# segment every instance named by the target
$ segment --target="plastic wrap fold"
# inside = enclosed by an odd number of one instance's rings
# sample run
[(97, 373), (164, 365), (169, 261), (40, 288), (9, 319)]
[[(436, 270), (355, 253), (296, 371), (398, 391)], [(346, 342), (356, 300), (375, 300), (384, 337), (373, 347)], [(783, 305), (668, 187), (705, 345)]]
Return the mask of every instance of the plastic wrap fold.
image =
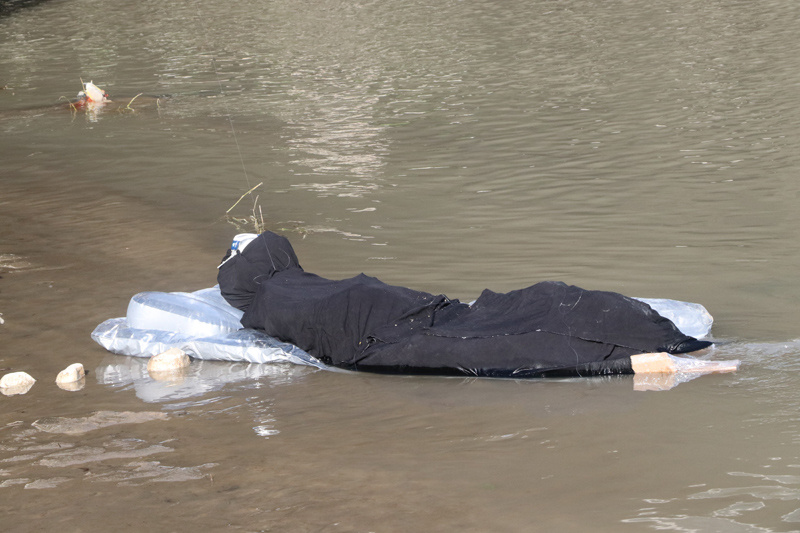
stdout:
[(672, 321), (680, 331), (686, 335), (694, 337), (699, 339), (707, 336), (710, 332), (713, 322), (713, 317), (702, 304), (665, 299), (639, 298), (634, 298), (647, 304), (660, 315)]
[(172, 348), (179, 348), (195, 359), (258, 363), (289, 363), (313, 366), (320, 368), (329, 368), (301, 349), (291, 344), (282, 342), (259, 331), (241, 328), (239, 321), (242, 313), (223, 300), (217, 287), (188, 293), (142, 292), (131, 298), (126, 317), (109, 319), (97, 326), (91, 335), (96, 342), (113, 353), (138, 357), (151, 357)]

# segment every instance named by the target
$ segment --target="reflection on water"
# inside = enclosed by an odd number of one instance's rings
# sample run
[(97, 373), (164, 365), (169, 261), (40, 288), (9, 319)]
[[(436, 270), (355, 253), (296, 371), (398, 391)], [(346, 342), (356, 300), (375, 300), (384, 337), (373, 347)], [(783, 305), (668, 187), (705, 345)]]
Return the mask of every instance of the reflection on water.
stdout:
[[(173, 379), (153, 379), (147, 371), (148, 359), (144, 358), (114, 356), (107, 358), (95, 371), (98, 383), (116, 388), (132, 388), (140, 399), (149, 403), (159, 403), (196, 398), (198, 402), (208, 402), (207, 393), (219, 391), (229, 384), (244, 382), (255, 388), (287, 385), (307, 375), (309, 369), (299, 365), (283, 364), (257, 364), (243, 363), (235, 364), (222, 362), (195, 360), (181, 375), (175, 375)], [(191, 401), (169, 405), (171, 409), (183, 408), (193, 405)]]
[[(277, 421), (272, 413), (272, 399), (262, 397), (266, 391), (278, 386), (288, 386), (314, 371), (300, 365), (284, 364), (264, 364), (234, 363), (195, 360), (182, 374), (171, 376), (167, 379), (154, 379), (147, 371), (147, 359), (142, 358), (117, 356), (106, 358), (107, 362), (96, 369), (98, 383), (115, 388), (134, 389), (137, 397), (148, 403), (169, 403), (164, 407), (171, 410), (213, 405), (229, 395), (231, 385), (237, 384), (260, 395), (246, 398), (243, 402), (252, 418), (252, 427), (255, 434), (268, 439), (280, 433)], [(212, 391), (222, 393), (217, 395), (211, 395)]]

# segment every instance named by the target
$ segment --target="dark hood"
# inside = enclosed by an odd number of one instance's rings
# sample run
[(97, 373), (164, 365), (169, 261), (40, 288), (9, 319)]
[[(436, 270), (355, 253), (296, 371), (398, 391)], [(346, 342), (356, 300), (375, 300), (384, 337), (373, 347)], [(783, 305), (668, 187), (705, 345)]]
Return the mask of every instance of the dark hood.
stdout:
[(303, 270), (288, 239), (268, 231), (263, 233), (249, 243), (243, 252), (234, 252), (228, 251), (220, 266), (217, 279), (223, 296), (229, 304), (243, 311), (247, 310), (251, 303), (256, 292), (259, 282), (270, 278), (277, 272), (293, 269)]

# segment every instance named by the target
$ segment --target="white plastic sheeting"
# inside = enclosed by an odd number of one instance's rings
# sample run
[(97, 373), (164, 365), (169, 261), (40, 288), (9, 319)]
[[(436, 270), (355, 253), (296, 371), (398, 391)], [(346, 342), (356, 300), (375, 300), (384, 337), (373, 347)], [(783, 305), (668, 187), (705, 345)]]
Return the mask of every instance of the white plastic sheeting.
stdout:
[(659, 314), (664, 317), (669, 319), (677, 326), (679, 330), (685, 334), (699, 339), (707, 336), (710, 332), (713, 322), (713, 317), (702, 304), (665, 299), (634, 298), (647, 304)]
[(276, 363), (283, 362), (328, 368), (318, 360), (294, 345), (280, 341), (261, 332), (250, 329), (241, 329), (240, 319), (242, 312), (227, 304), (216, 287), (189, 293), (144, 292), (135, 295), (129, 304), (127, 317), (110, 319), (98, 325), (92, 333), (92, 338), (103, 347), (116, 354), (140, 357), (151, 357), (172, 348), (179, 348), (195, 359), (258, 363)]

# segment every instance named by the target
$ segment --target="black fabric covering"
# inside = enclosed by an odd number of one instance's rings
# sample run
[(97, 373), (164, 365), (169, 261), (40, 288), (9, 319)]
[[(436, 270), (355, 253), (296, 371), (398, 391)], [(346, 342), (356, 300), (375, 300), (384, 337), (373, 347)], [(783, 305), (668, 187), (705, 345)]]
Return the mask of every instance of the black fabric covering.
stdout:
[(303, 271), (288, 240), (267, 231), (249, 244), (246, 249), (220, 266), (218, 279), (222, 294), (231, 304), (245, 311), (242, 324), (296, 345), (323, 361), (337, 367), (374, 372), (512, 377), (552, 377), (631, 373), (630, 355), (648, 352), (683, 353), (710, 345), (683, 334), (672, 323), (641, 302), (616, 293), (586, 290), (559, 282), (541, 282), (527, 288), (503, 294), (485, 290), (472, 306), (437, 295), (389, 285), (363, 274), (345, 280), (330, 280)]
[(258, 237), (245, 248), (247, 255), (237, 252), (232, 253), (229, 249), (223, 260), (223, 264), (219, 268), (218, 279), (224, 298), (234, 307), (244, 311), (249, 306), (258, 287), (260, 280), (267, 279), (276, 272), (285, 270), (302, 269), (291, 245), (286, 238), (270, 232), (265, 232)]

